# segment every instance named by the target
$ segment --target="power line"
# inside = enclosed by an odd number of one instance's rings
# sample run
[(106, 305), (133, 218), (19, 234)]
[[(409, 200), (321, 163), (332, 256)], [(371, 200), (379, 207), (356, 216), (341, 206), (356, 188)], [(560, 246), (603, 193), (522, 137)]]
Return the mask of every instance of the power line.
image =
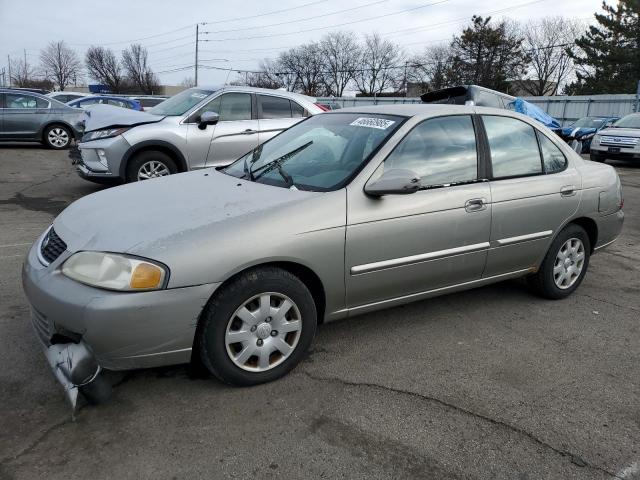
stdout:
[(299, 19), (276, 23), (265, 25), (260, 25), (252, 27), (246, 27), (234, 29), (200, 32), (204, 34), (212, 34), (250, 30), (254, 30), (257, 28), (265, 28), (290, 24), (331, 16), (356, 10), (389, 1), (390, 0), (378, 0), (361, 5), (345, 9), (327, 13)]
[(224, 23), (237, 21), (240, 20), (244, 20), (266, 16), (270, 15), (294, 10), (309, 6), (327, 2), (328, 0), (317, 0), (315, 1), (289, 8), (267, 12), (259, 14), (248, 16), (221, 20), (210, 22), (204, 22), (201, 24), (206, 25)]
[(234, 40), (261, 39), (259, 38), (270, 38), (278, 36), (283, 36), (322, 30), (360, 23), (386, 17), (397, 15), (414, 11), (432, 6), (449, 2), (450, 0), (440, 0), (435, 2), (429, 3), (419, 6), (395, 12), (371, 17), (364, 19), (347, 22), (323, 27), (319, 27), (308, 29), (291, 32), (278, 33), (245, 37), (241, 37), (218, 39), (204, 39), (201, 41), (210, 42), (218, 42)]
[(144, 37), (128, 40), (109, 42), (102, 43), (80, 44), (74, 44), (72, 43), (68, 45), (75, 46), (105, 46), (136, 42), (149, 39), (167, 35), (189, 28), (193, 28), (193, 24), (176, 29), (166, 32)]

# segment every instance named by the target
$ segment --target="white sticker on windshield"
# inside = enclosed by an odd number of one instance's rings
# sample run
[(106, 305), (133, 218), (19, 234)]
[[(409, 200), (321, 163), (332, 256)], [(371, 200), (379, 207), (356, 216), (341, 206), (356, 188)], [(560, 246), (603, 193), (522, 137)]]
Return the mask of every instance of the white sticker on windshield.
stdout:
[(356, 126), (373, 128), (385, 130), (395, 123), (395, 121), (393, 121), (381, 118), (365, 117), (361, 117), (349, 124), (352, 126)]
[(191, 97), (195, 98), (199, 98), (202, 99), (207, 97), (207, 95), (205, 94), (199, 93), (195, 93), (195, 92), (191, 94)]

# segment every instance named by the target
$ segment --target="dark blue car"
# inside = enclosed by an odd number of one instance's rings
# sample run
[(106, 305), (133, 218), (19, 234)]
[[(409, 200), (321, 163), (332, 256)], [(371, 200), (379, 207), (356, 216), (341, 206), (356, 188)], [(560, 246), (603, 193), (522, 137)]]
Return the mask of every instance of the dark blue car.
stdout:
[(77, 108), (85, 108), (91, 105), (100, 104), (104, 104), (141, 111), (143, 110), (143, 108), (139, 101), (125, 97), (98, 95), (100, 96), (87, 96), (67, 103), (67, 105)]
[(558, 135), (566, 142), (577, 152), (583, 154), (589, 153), (592, 139), (596, 132), (604, 128), (609, 126), (620, 118), (618, 117), (589, 116), (581, 118), (572, 124), (562, 128), (557, 131)]

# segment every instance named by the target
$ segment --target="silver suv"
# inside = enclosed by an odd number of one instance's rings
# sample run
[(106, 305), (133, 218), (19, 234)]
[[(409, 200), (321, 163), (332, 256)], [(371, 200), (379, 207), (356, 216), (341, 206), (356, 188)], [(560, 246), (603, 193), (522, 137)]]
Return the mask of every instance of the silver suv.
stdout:
[(84, 135), (78, 149), (70, 153), (80, 176), (88, 180), (102, 183), (114, 180), (132, 182), (205, 167), (225, 166), (303, 118), (323, 111), (315, 102), (314, 98), (284, 91), (246, 87), (226, 86), (210, 88), (197, 87), (186, 90), (168, 99), (146, 112), (138, 112), (101, 105), (97, 105), (88, 110)]
[(634, 113), (626, 116), (616, 122), (611, 126), (600, 131), (595, 135), (591, 144), (590, 157), (593, 161), (603, 162), (608, 159), (623, 160), (640, 160), (640, 113)]

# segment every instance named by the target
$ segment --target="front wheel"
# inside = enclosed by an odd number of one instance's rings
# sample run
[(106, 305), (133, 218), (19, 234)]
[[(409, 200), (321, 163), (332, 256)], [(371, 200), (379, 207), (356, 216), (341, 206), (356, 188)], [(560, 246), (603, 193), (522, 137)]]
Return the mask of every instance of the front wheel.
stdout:
[(178, 171), (176, 164), (173, 159), (163, 152), (157, 151), (144, 151), (134, 157), (127, 166), (126, 181), (131, 182), (141, 181), (173, 174)]
[(72, 139), (72, 134), (68, 128), (60, 125), (53, 125), (46, 128), (43, 135), (43, 139), (46, 146), (52, 149), (59, 150), (65, 149), (70, 146)]
[(586, 274), (589, 264), (591, 248), (589, 237), (583, 228), (574, 224), (570, 224), (559, 233), (552, 243), (542, 263), (538, 272), (529, 278), (531, 286), (542, 296), (551, 299), (561, 299), (567, 297), (577, 289)]
[(206, 368), (219, 379), (232, 385), (247, 386), (272, 381), (286, 374), (300, 362), (310, 345), (315, 334), (317, 322), (317, 315), (313, 297), (303, 282), (288, 271), (272, 267), (264, 267), (243, 273), (217, 292), (203, 311), (197, 342), (201, 359)]

